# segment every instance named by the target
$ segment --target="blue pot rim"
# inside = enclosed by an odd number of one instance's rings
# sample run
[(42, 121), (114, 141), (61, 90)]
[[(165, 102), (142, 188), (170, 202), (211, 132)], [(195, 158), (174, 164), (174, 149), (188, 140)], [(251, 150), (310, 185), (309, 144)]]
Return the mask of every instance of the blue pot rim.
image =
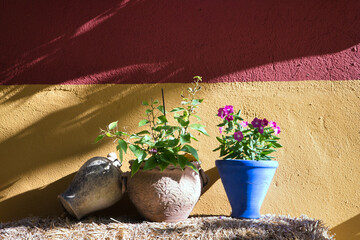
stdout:
[(216, 166), (229, 166), (229, 167), (233, 166), (237, 166), (256, 167), (262, 167), (267, 168), (271, 167), (276, 168), (280, 165), (279, 164), (277, 161), (271, 160), (258, 160), (260, 161), (254, 160), (246, 160), (232, 159), (229, 159), (225, 160), (215, 160)]

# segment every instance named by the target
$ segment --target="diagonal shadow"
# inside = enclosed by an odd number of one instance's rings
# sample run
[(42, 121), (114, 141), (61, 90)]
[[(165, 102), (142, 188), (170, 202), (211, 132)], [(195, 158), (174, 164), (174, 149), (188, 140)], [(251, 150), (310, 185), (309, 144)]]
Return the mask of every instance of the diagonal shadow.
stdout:
[(352, 218), (351, 218), (344, 222), (334, 227), (330, 230), (331, 232), (336, 234), (336, 239), (342, 240), (340, 239), (353, 240), (359, 240), (360, 238), (360, 214), (359, 214)]
[[(100, 85), (100, 87), (94, 86), (93, 91), (87, 94), (85, 99), (78, 104), (55, 111), (38, 120), (25, 128), (19, 133), (5, 139), (0, 144), (0, 151), (7, 157), (2, 159), (2, 163), (8, 167), (1, 170), (0, 179), (0, 184), (3, 185), (9, 184), (12, 179), (17, 179), (32, 170), (41, 168), (72, 157), (88, 153), (100, 147), (104, 142), (97, 144), (93, 144), (96, 136), (98, 135), (100, 127), (104, 127), (109, 123), (118, 119), (122, 116), (130, 116), (144, 111), (140, 104), (142, 100), (149, 100), (150, 96), (159, 98), (161, 93), (160, 86), (150, 86), (146, 87), (129, 85), (113, 86)], [(165, 94), (172, 95), (176, 87), (171, 85), (161, 86), (164, 88)], [(24, 89), (35, 94), (42, 89), (42, 85), (37, 89), (30, 86)], [(125, 126), (137, 124), (138, 118), (133, 122), (130, 123), (120, 122)], [(123, 104), (123, 98), (128, 103), (138, 103), (139, 109), (130, 104)], [(140, 100), (139, 96), (145, 96)]]
[[(282, 61), (338, 52), (354, 46), (353, 51), (358, 52), (356, 45), (360, 43), (360, 21), (358, 21), (360, 4), (358, 0), (332, 1), (323, 0), (317, 1), (289, 1), (267, 0), (253, 2), (245, 1), (185, 1), (174, 3), (166, 1), (114, 1), (84, 3), (80, 1), (57, 1), (51, 4), (42, 0), (33, 4), (14, 1), (3, 3), (1, 27), (3, 33), (0, 46), (2, 54), (1, 75), (1, 84), (9, 85), (14, 84), (71, 83), (75, 84), (88, 83), (155, 83), (164, 78), (169, 82), (185, 82), (196, 72), (210, 81), (228, 74)], [(302, 66), (289, 66), (294, 73)], [(253, 80), (249, 75), (249, 79), (238, 79), (239, 82)], [(315, 79), (304, 75), (298, 79)], [(324, 75), (321, 79), (328, 79), (329, 75)], [(350, 62), (355, 60), (348, 57)]]
[[(76, 172), (64, 177), (44, 187), (26, 192), (0, 202), (0, 222), (14, 221), (15, 220), (31, 216), (47, 217), (48, 216), (58, 216), (65, 212), (60, 202), (57, 198), (58, 195), (67, 189), (76, 173)], [(117, 203), (107, 209), (91, 213), (91, 217), (98, 216), (116, 217), (125, 215), (130, 216), (138, 216), (139, 214), (127, 195), (126, 193)]]

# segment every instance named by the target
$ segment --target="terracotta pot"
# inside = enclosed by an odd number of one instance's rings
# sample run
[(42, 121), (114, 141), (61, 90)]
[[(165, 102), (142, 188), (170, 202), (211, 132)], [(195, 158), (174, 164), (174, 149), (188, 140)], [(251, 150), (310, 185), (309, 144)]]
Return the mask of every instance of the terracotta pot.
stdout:
[(140, 214), (148, 220), (160, 222), (175, 222), (187, 219), (192, 210), (199, 199), (203, 186), (207, 183), (208, 179), (202, 169), (201, 170), (197, 162), (193, 164), (202, 171), (200, 175), (190, 168), (186, 167), (183, 172), (180, 167), (175, 167), (171, 165), (163, 171), (157, 168), (144, 171), (140, 169), (133, 177), (128, 177), (127, 182), (127, 188), (129, 196), (133, 203), (136, 207)]
[(106, 208), (112, 205), (122, 198), (125, 188), (125, 184), (122, 180), (122, 173), (119, 168), (120, 162), (113, 158), (109, 153), (108, 158), (100, 157), (94, 157), (89, 160), (79, 169), (72, 182), (66, 191), (60, 195), (58, 197), (66, 210), (72, 215), (79, 219), (92, 212)]

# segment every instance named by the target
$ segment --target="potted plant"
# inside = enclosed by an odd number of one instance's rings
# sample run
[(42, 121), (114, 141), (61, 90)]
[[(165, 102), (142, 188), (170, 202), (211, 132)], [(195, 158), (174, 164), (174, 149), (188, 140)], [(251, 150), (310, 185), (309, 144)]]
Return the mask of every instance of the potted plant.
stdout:
[[(106, 130), (101, 130), (101, 134), (97, 137), (96, 143), (105, 137), (115, 138), (117, 144), (116, 148), (118, 151), (121, 163), (126, 153), (132, 152), (135, 158), (130, 161), (131, 173), (127, 180), (127, 189), (130, 198), (140, 213), (146, 218), (153, 221), (161, 221), (174, 222), (186, 219), (189, 215), (198, 200), (200, 196), (202, 186), (201, 177), (204, 173), (199, 175), (200, 163), (197, 151), (191, 144), (192, 140), (198, 141), (191, 131), (195, 131), (205, 135), (208, 135), (203, 125), (196, 123), (192, 123), (196, 118), (200, 122), (200, 117), (196, 115), (196, 110), (204, 99), (197, 99), (196, 94), (201, 88), (199, 84), (201, 77), (194, 77), (193, 87), (188, 89), (187, 96), (181, 94), (182, 99), (180, 107), (173, 108), (170, 112), (165, 112), (165, 102), (163, 97), (163, 104), (160, 104), (158, 100), (147, 101), (143, 101), (142, 105), (146, 107), (145, 114), (146, 118), (139, 122), (139, 127), (148, 126), (147, 130), (142, 130), (136, 133), (130, 134), (119, 130), (117, 121), (109, 124)], [(173, 121), (169, 123), (168, 118), (171, 113)]]
[(223, 160), (216, 160), (216, 164), (223, 184), (232, 209), (231, 217), (242, 218), (260, 218), (260, 208), (264, 199), (273, 177), (278, 166), (278, 162), (273, 160), (274, 157), (269, 155), (277, 150), (274, 149), (282, 147), (278, 142), (279, 138), (280, 128), (275, 122), (265, 119), (254, 118), (251, 123), (245, 121), (240, 117), (241, 111), (235, 112), (233, 106), (228, 105), (218, 110), (218, 116), (222, 119), (222, 123), (218, 125), (221, 136), (216, 138), (221, 145), (213, 151), (220, 151), (220, 156)]

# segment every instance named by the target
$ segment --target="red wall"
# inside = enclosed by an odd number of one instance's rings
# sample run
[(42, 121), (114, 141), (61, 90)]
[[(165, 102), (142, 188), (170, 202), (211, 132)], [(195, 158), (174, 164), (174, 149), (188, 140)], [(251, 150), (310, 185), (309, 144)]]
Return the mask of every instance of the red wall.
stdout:
[(227, 81), (275, 81), (360, 79), (360, 0), (331, 1), (327, 0), (282, 0), (237, 1), (203, 0), (173, 1), (164, 0), (150, 1), (88, 1), (70, 0), (52, 1), (44, 0), (30, 1), (6, 0), (1, 2), (0, 13), (0, 84), (6, 85), (23, 84), (49, 84), (128, 83), (187, 82), (195, 75), (202, 75), (208, 82)]

